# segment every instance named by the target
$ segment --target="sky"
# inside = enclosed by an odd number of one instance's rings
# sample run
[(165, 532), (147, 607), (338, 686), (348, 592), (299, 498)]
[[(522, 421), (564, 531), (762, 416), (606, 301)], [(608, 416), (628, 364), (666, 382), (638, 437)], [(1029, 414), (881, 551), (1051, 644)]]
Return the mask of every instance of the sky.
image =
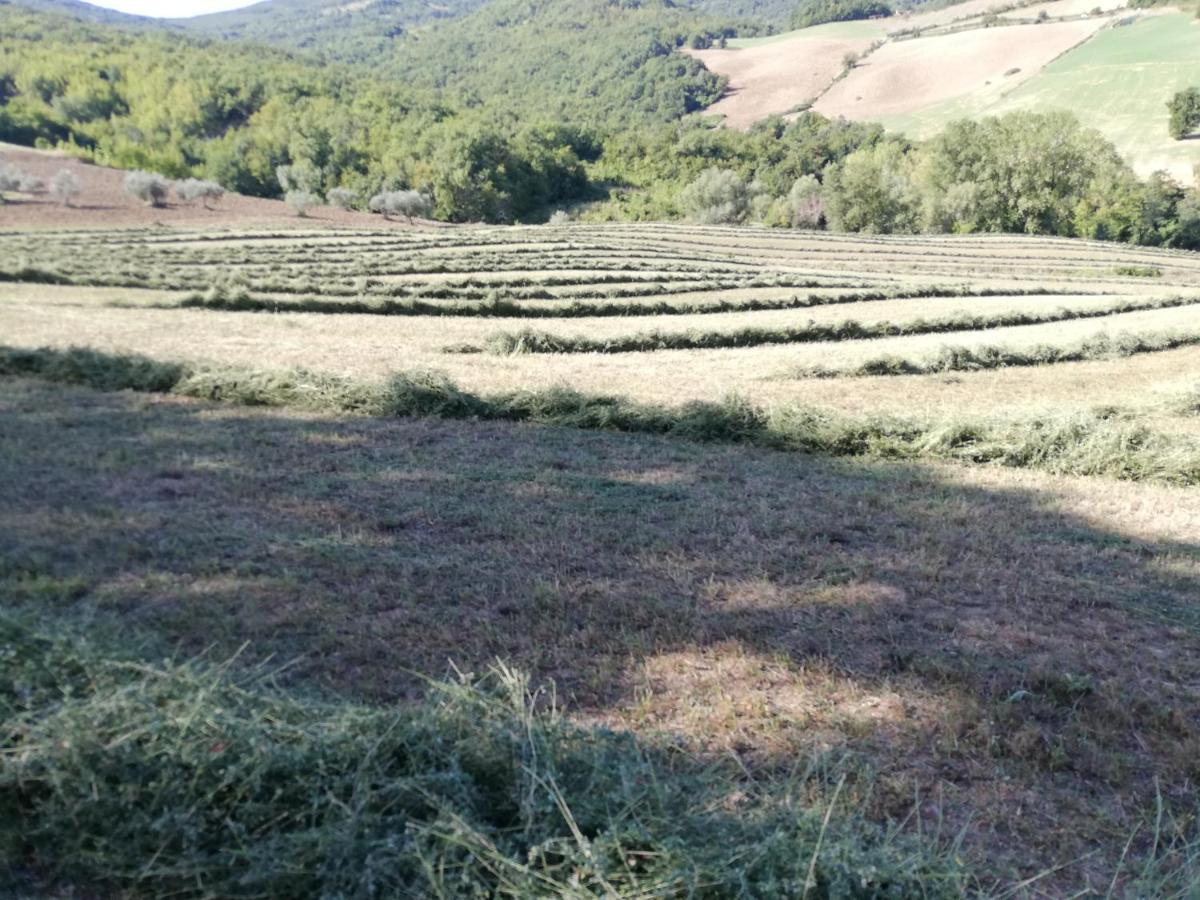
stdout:
[(250, 5), (256, 0), (86, 0), (94, 5), (116, 10), (127, 13), (166, 18), (184, 17), (234, 9)]

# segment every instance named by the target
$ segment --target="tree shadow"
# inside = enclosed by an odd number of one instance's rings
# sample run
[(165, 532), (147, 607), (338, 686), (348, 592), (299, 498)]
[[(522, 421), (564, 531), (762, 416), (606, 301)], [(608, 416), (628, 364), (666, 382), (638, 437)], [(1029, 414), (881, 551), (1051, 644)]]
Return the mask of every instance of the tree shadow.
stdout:
[(254, 654), (299, 660), (294, 678), (355, 696), (391, 702), (421, 693), (420, 674), (484, 668), (500, 657), (556, 683), (571, 708), (585, 718), (656, 733), (769, 768), (815, 751), (861, 754), (882, 773), (874, 802), (880, 815), (903, 815), (917, 792), (943, 791), (937, 814), (965, 827), (993, 860), (1041, 866), (1101, 848), (1094, 865), (1111, 863), (1156, 789), (1172, 802), (1193, 803), (1200, 746), (1200, 547), (1193, 540), (1200, 501), (1175, 510), (1182, 493), (1101, 481), (1065, 481), (991, 470), (839, 461), (740, 448), (529, 426), (308, 416), (6, 381), (0, 395), (0, 578), (14, 602), (54, 606), (64, 616), (99, 607), (194, 652), (213, 645), (223, 654), (250, 640)]

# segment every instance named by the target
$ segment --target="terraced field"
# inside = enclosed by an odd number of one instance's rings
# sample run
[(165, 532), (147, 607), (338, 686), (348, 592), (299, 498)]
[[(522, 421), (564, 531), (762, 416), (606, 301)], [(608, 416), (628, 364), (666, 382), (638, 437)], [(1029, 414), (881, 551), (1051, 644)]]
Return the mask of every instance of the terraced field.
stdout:
[[(697, 226), (550, 227), (260, 232), (187, 230), (16, 232), (0, 234), (0, 585), (9, 606), (136, 630), (177, 649), (296, 660), (286, 677), (356, 701), (409, 701), (429, 687), (416, 673), (480, 672), (499, 658), (556, 686), (573, 722), (630, 731), (655, 752), (731, 769), (737, 787), (695, 814), (728, 807), (743, 824), (782, 798), (817, 798), (815, 871), (833, 872), (864, 844), (833, 842), (843, 813), (873, 822), (900, 896), (1188, 896), (1200, 879), (1195, 763), (1200, 727), (1200, 256), (1105, 244), (1008, 236), (870, 238)], [(940, 855), (900, 864), (895, 834), (916, 835)], [(741, 893), (722, 887), (713, 896), (774, 896), (771, 884)]]

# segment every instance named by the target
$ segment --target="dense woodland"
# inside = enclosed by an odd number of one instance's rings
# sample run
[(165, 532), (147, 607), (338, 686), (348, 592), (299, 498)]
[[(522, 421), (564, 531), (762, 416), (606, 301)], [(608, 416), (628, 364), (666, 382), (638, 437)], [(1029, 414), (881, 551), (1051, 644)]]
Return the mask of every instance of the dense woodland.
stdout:
[(1162, 178), (1138, 179), (1104, 138), (1067, 116), (1012, 115), (1000, 120), (955, 123), (939, 138), (921, 145), (887, 135), (878, 126), (829, 121), (809, 112), (788, 123), (776, 117), (744, 133), (719, 127), (701, 111), (724, 89), (721, 81), (676, 48), (719, 41), (738, 29), (717, 14), (779, 16), (785, 4), (710, 0), (704, 14), (657, 0), (498, 0), (469, 12), (474, 0), (444, 7), (448, 20), (433, 24), (405, 1), (378, 8), (422, 25), (376, 65), (320, 61), (306, 53), (180, 34), (175, 27), (120, 27), (0, 2), (0, 140), (29, 145), (62, 146), (102, 164), (212, 180), (231, 190), (258, 196), (280, 196), (277, 168), (286, 166), (316, 195), (347, 190), (360, 207), (379, 192), (412, 190), (430, 197), (434, 217), (452, 221), (542, 221), (559, 209), (590, 220), (689, 219), (872, 232), (1005, 231), (1091, 237), (1177, 247), (1200, 247), (1200, 201), (1195, 190)]

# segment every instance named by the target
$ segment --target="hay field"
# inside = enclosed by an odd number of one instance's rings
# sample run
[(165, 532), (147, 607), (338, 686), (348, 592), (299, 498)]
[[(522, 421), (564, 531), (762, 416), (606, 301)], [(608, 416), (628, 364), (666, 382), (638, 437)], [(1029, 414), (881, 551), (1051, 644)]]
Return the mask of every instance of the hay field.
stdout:
[[(1025, 353), (1048, 347), (1069, 350), (1096, 337), (1200, 334), (1200, 261), (1192, 255), (1082, 242), (1013, 237), (870, 238), (679, 226), (576, 227), (395, 232), (37, 234), (0, 236), (3, 255), (23, 268), (0, 285), (0, 324), (8, 345), (65, 347), (77, 344), (194, 363), (312, 369), (357, 379), (380, 380), (399, 370), (437, 369), (471, 392), (568, 387), (672, 406), (737, 394), (758, 405), (818, 402), (832, 411), (862, 410), (860, 378), (883, 359), (933, 367), (945, 347)], [(970, 362), (910, 378), (868, 378), (879, 407), (904, 412), (915, 383), (925, 386), (909, 411), (936, 417), (966, 408), (985, 411), (1008, 382), (1023, 400), (1005, 413), (1078, 407), (1075, 396), (1054, 387), (1073, 366), (1151, 367), (1158, 353), (1193, 358), (1200, 349), (1174, 345), (1120, 359), (1063, 361), (1048, 367)], [(1151, 390), (1128, 391), (1121, 381), (1102, 382), (1093, 401), (1146, 407), (1187, 389), (1186, 375), (1168, 367)], [(974, 380), (991, 385), (986, 391), (958, 387)]]
[(1193, 824), (1200, 723), (1200, 256), (1134, 247), (1014, 236), (865, 237), (671, 225), (311, 231), (197, 230), (0, 233), (0, 584), (7, 607), (143, 632), (181, 652), (291, 660), (291, 683), (377, 704), (409, 703), (429, 688), (420, 675), (484, 671), (499, 658), (554, 684), (572, 723), (630, 731), (643, 746), (706, 766), (727, 760), (741, 790), (803, 789), (878, 826), (927, 841), (968, 870), (977, 896), (1184, 896), (1200, 879)]

